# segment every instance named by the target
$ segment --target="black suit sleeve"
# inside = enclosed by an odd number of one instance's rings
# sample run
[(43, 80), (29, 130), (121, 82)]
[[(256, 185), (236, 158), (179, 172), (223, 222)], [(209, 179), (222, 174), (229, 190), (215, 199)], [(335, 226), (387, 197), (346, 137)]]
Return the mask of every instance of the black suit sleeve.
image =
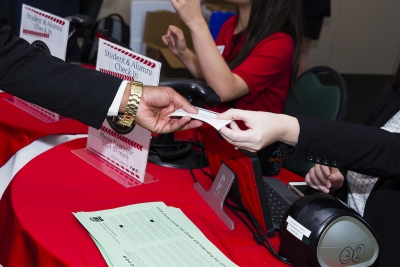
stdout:
[(117, 91), (122, 81), (121, 79), (93, 70), (86, 69), (78, 65), (72, 64), (68, 64), (61, 60), (46, 53), (46, 52), (32, 46), (23, 39), (13, 36), (12, 31), (7, 16), (4, 11), (0, 9), (0, 89), (9, 93), (53, 111), (64, 116), (76, 119), (95, 128), (99, 128), (104, 120)]
[(400, 175), (400, 135), (395, 133), (391, 133), (376, 127), (371, 126), (317, 119), (299, 115), (297, 116), (300, 126), (300, 131), (298, 143), (293, 151), (293, 159), (312, 162), (330, 166), (354, 171), (372, 176), (387, 177), (396, 175)]

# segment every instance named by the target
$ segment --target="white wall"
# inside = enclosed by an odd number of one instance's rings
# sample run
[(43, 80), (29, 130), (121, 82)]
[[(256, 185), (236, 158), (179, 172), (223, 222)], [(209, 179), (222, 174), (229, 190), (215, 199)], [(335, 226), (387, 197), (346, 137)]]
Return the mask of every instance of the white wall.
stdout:
[[(313, 42), (310, 50), (308, 67), (319, 65), (327, 65), (332, 67), (342, 73), (361, 74), (393, 74), (396, 60), (400, 55), (400, 0), (332, 0), (332, 17), (325, 19), (321, 35), (319, 40)], [(99, 16), (102, 17), (114, 12), (120, 13), (129, 24), (130, 20), (130, 6), (131, 0), (104, 0)]]
[(313, 42), (309, 55), (309, 67), (320, 65), (328, 65), (342, 73), (363, 74), (393, 74), (396, 60), (400, 55), (400, 0), (332, 0), (332, 16), (324, 21), (324, 25), (321, 33), (320, 40)]

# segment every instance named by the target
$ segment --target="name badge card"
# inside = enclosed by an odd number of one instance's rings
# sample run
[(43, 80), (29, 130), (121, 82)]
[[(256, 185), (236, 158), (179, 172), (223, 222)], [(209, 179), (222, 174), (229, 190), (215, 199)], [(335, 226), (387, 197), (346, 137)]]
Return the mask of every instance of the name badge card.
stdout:
[[(122, 171), (130, 175), (143, 184), (146, 172), (147, 161), (151, 135), (149, 131), (137, 125), (134, 126), (133, 130), (126, 134), (121, 134), (114, 131), (110, 126), (106, 118), (99, 130), (89, 127), (89, 130), (86, 148), (99, 156)], [(131, 51), (108, 41), (99, 38), (99, 45), (96, 69), (101, 72), (116, 76), (129, 81), (136, 80), (141, 82), (145, 85), (157, 86), (159, 82), (161, 63)]]
[[(21, 20), (20, 37), (31, 43), (31, 44), (48, 52), (52, 55), (65, 61), (68, 39), (69, 21), (33, 7), (23, 4), (22, 9)], [(14, 97), (12, 101), (13, 104), (45, 122), (51, 122), (58, 121), (66, 118), (56, 113), (21, 99)]]

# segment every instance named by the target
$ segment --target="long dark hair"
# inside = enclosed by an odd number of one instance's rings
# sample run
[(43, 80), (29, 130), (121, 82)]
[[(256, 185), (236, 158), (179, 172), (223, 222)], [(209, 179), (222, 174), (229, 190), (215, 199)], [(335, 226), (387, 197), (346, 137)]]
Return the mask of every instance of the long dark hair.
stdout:
[(276, 32), (284, 32), (292, 37), (294, 44), (294, 52), (292, 62), (291, 84), (294, 88), (294, 83), (297, 76), (299, 59), (300, 47), (302, 31), (302, 0), (252, 0), (252, 5), (244, 42), (242, 47), (238, 54), (227, 64), (232, 69), (241, 64), (251, 52), (258, 43)]

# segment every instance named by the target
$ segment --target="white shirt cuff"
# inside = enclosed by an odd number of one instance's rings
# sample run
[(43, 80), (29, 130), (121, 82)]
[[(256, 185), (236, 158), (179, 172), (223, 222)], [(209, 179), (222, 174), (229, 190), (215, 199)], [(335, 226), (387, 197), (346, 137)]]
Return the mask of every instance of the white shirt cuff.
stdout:
[(117, 116), (122, 99), (126, 86), (129, 81), (126, 81), (126, 80), (122, 82), (108, 111), (107, 116)]

